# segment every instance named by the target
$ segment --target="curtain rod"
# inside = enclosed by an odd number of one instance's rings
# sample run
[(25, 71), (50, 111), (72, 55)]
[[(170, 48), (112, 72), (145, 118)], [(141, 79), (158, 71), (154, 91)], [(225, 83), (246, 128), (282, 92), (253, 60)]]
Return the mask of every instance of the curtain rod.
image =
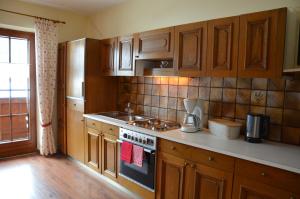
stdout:
[(14, 14), (25, 16), (35, 18), (43, 19), (47, 20), (52, 21), (55, 23), (59, 23), (66, 24), (66, 23), (65, 21), (61, 21), (47, 18), (37, 16), (25, 14), (23, 13), (16, 12), (3, 9), (0, 9), (0, 11), (1, 11)]

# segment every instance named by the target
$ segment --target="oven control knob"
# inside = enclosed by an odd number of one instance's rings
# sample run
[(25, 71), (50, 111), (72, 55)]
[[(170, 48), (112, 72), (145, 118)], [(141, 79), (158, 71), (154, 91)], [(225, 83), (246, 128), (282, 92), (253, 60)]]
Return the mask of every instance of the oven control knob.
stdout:
[(145, 143), (146, 145), (146, 140), (145, 139), (142, 141), (144, 145)]
[(131, 140), (134, 140), (134, 136), (131, 136)]
[(135, 141), (138, 142), (138, 138), (136, 137), (135, 136)]
[(140, 138), (139, 137), (139, 142), (142, 143), (142, 139)]
[(125, 133), (123, 135), (124, 138), (127, 138), (128, 135)]
[(129, 138), (127, 139), (131, 139), (131, 135), (126, 136)]

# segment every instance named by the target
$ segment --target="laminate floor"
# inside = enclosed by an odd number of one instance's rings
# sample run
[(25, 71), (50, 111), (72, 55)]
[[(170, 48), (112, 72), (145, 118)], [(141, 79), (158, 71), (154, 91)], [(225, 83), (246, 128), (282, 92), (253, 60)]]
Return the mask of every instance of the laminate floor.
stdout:
[(135, 196), (121, 188), (117, 185), (113, 185), (106, 180), (90, 171), (89, 171), (76, 163), (62, 156), (48, 157), (46, 158), (39, 155), (30, 155), (32, 156), (27, 156), (10, 159), (0, 160), (0, 199), (46, 199), (50, 198), (57, 199), (131, 199)]

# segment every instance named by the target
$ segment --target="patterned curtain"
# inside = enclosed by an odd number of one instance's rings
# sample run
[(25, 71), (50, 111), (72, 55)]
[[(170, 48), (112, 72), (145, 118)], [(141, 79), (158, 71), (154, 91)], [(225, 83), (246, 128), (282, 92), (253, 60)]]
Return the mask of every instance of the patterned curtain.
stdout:
[(54, 102), (56, 82), (57, 58), (57, 47), (58, 43), (57, 36), (57, 26), (54, 22), (42, 19), (36, 19), (35, 24), (35, 34), (36, 56), (36, 62), (37, 84), (37, 96), (38, 102), (41, 127), (40, 153), (43, 155), (48, 155), (52, 154), (56, 152), (56, 148), (54, 140), (52, 124), (52, 118), (54, 106)]

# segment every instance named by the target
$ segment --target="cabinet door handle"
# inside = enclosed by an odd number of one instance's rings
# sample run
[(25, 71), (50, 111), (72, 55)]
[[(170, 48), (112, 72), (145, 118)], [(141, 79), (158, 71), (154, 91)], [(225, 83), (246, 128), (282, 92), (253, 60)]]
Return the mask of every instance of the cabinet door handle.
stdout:
[(82, 119), (81, 118), (81, 122), (84, 122), (86, 120)]
[(76, 106), (76, 103), (72, 104), (75, 106)]
[(135, 58), (139, 58), (139, 55), (136, 55)]
[(208, 159), (209, 161), (213, 161), (215, 159), (213, 157), (209, 156)]
[(95, 123), (92, 123), (93, 126), (95, 126)]
[(189, 164), (186, 162), (184, 162), (184, 166), (187, 166)]
[(191, 164), (191, 168), (194, 168), (192, 169), (196, 168), (196, 165), (195, 164)]
[(262, 171), (261, 176), (265, 176), (267, 175), (263, 172)]
[(83, 81), (81, 87), (82, 85), (82, 97), (86, 96), (85, 95), (85, 83)]
[(290, 199), (296, 199), (292, 196), (290, 196)]
[(176, 150), (176, 147), (175, 146), (171, 146), (171, 150)]
[(108, 129), (111, 131), (113, 131), (113, 129), (111, 128)]

